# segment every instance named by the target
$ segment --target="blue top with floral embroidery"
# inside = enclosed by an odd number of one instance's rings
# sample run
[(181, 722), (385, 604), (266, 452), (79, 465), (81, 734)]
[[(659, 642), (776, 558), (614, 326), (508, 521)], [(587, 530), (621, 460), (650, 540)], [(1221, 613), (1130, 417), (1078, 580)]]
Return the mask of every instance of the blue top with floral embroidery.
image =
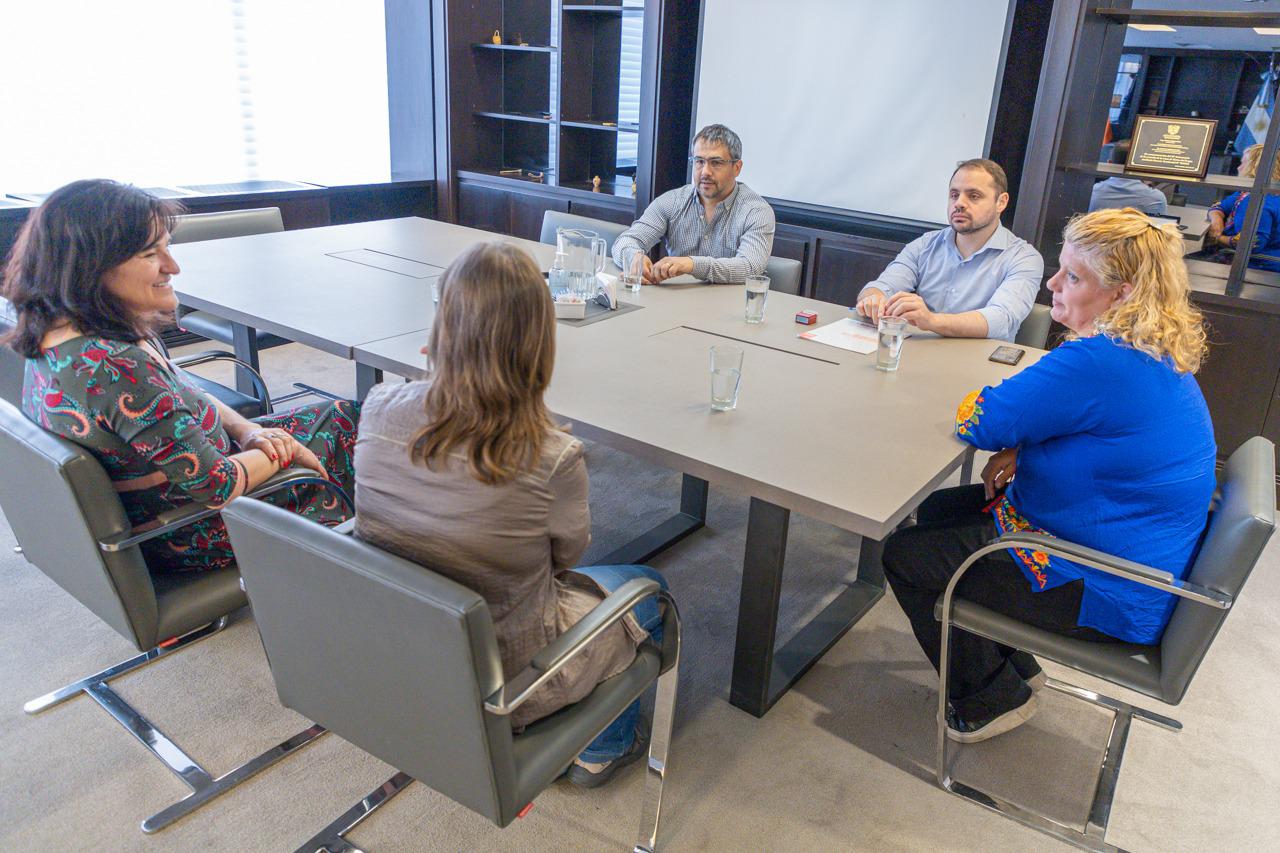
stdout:
[[(1203, 530), (1215, 485), (1216, 446), (1209, 412), (1194, 376), (1177, 372), (1169, 359), (1159, 360), (1101, 334), (1064, 343), (1015, 376), (969, 395), (958, 410), (956, 433), (963, 440), (987, 451), (1019, 447), (1016, 477), (992, 511), (1000, 532), (1026, 529), (1049, 534), (1185, 577)], [(1176, 603), (1172, 595), (1056, 557), (1016, 548), (1009, 551), (1036, 591), (1048, 590), (1082, 577), (1085, 583), (1078, 623), (1132, 643), (1157, 643)]]

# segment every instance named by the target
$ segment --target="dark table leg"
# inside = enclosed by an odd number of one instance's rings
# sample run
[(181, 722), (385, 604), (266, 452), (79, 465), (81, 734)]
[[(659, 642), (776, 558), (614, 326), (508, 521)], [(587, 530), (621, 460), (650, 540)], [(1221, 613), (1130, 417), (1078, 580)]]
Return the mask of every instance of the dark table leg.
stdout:
[(681, 504), (679, 512), (599, 560), (595, 565), (626, 565), (643, 564), (652, 557), (704, 526), (708, 495), (708, 481), (684, 473), (682, 481)]
[(730, 703), (760, 718), (884, 594), (883, 569), (880, 562), (882, 543), (863, 538), (860, 552), (858, 577), (780, 649), (775, 647), (790, 511), (756, 498), (751, 498), (731, 687)]
[[(232, 322), (232, 328), (234, 352), (236, 357), (247, 363), (260, 372), (258, 342), (255, 328)], [(236, 390), (243, 394), (253, 397), (257, 396), (250, 374), (238, 365), (235, 369), (236, 377)]]
[(356, 362), (356, 397), (357, 401), (363, 401), (373, 386), (383, 381), (383, 371), (362, 363)]

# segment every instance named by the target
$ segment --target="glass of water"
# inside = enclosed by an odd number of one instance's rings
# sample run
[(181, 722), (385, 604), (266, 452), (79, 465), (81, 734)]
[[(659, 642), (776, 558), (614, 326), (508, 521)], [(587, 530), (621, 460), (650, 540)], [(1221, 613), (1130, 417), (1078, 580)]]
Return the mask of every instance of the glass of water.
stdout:
[(623, 262), (620, 279), (622, 287), (628, 291), (639, 292), (643, 284), (643, 278), (645, 254), (639, 250), (633, 249), (623, 253)]
[(743, 350), (738, 347), (726, 345), (718, 345), (710, 347), (711, 388), (711, 410), (716, 411), (728, 411), (736, 408), (743, 360)]
[(898, 371), (902, 344), (906, 336), (907, 321), (900, 317), (882, 316), (879, 321), (878, 328), (878, 341), (876, 367), (880, 370), (888, 372)]
[(763, 321), (770, 285), (770, 277), (763, 275), (751, 275), (746, 277), (745, 288), (746, 303), (745, 316), (745, 321), (750, 324), (758, 324)]

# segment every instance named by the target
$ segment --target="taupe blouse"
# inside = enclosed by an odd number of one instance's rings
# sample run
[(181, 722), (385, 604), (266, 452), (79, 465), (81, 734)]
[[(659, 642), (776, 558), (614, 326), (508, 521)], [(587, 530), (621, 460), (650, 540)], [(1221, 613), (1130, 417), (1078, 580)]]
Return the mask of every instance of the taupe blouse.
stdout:
[[(604, 592), (589, 578), (570, 571), (591, 539), (583, 443), (562, 431), (550, 430), (534, 469), (500, 485), (486, 485), (470, 476), (464, 454), (456, 453), (432, 468), (410, 461), (408, 448), (414, 434), (425, 423), (427, 382), (381, 384), (363, 402), (355, 455), (356, 485), (356, 535), (386, 550), (423, 565), (476, 591), (488, 602), (507, 679), (524, 669), (537, 651), (574, 624), (602, 600)], [(512, 714), (512, 725), (522, 726), (583, 698), (597, 683), (625, 669), (634, 660), (635, 648), (648, 636), (631, 615), (606, 631)]]

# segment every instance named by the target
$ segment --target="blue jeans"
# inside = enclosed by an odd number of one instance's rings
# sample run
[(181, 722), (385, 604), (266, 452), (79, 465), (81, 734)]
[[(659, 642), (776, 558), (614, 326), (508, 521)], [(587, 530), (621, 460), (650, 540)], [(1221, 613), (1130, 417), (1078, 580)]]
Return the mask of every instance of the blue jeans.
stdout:
[[(591, 742), (579, 757), (583, 762), (602, 763), (621, 757), (631, 746), (634, 740), (636, 725), (640, 715), (640, 700), (636, 700)], [(605, 590), (613, 592), (631, 579), (645, 577), (656, 580), (664, 590), (669, 587), (665, 578), (654, 569), (641, 565), (618, 565), (614, 566), (595, 566), (574, 568), (575, 572), (590, 577)], [(643, 629), (647, 630), (655, 643), (662, 644), (662, 620), (657, 596), (650, 596), (637, 604), (631, 611)]]

